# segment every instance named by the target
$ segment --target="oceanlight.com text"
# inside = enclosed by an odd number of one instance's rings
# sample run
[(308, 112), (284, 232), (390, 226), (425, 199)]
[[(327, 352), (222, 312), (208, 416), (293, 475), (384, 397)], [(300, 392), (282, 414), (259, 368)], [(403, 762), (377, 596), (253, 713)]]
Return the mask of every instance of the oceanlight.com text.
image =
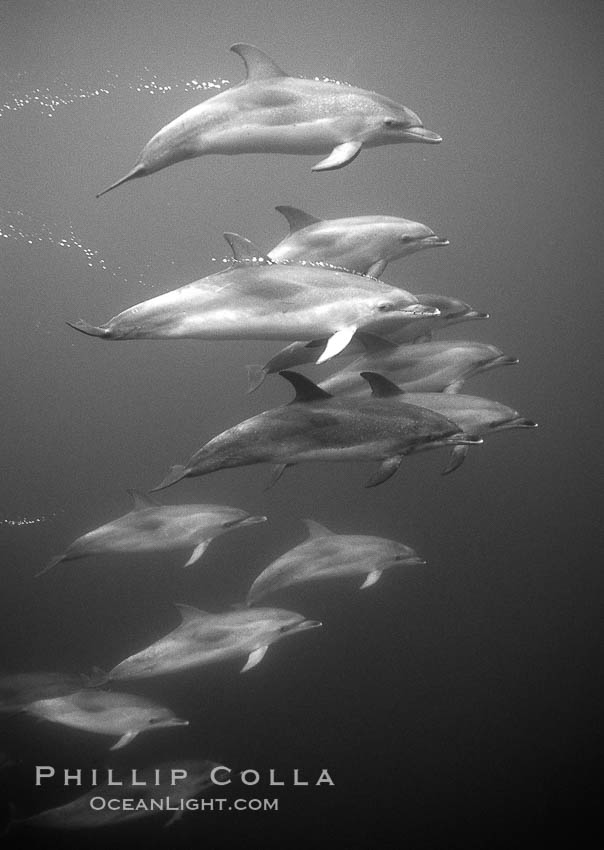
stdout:
[(162, 797), (146, 799), (126, 798), (107, 798), (100, 796), (96, 796), (90, 799), (90, 808), (95, 811), (100, 811), (104, 810), (129, 812), (144, 811), (186, 812), (191, 811), (203, 812), (228, 811), (278, 811), (279, 798), (258, 798), (229, 800), (225, 798), (201, 798), (173, 799), (169, 797)]

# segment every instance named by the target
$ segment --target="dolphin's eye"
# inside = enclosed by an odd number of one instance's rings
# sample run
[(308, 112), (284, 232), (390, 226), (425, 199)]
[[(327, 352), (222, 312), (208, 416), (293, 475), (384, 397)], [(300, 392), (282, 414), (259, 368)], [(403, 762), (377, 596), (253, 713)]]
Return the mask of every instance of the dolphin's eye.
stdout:
[(412, 241), (412, 237), (410, 235), (406, 235), (402, 237), (401, 241), (404, 243), (408, 243)]
[(158, 718), (150, 718), (148, 722), (150, 726), (151, 725), (161, 722), (161, 718), (157, 717)]
[(378, 305), (378, 310), (382, 312), (386, 312), (391, 311), (394, 309), (394, 305), (390, 302), (380, 302)]
[(405, 122), (392, 118), (385, 118), (383, 123), (386, 127), (390, 128), (403, 127)]

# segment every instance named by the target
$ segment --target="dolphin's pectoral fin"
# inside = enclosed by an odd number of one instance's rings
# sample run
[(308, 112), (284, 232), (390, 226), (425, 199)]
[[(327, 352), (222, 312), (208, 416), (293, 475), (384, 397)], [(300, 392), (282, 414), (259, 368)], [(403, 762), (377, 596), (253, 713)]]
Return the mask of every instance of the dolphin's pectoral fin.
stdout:
[(249, 670), (255, 666), (260, 663), (267, 651), (269, 645), (265, 645), (251, 652), (246, 663), (240, 672), (245, 672)]
[(246, 366), (248, 381), (248, 387), (246, 392), (249, 394), (261, 386), (268, 374), (267, 370), (262, 366), (255, 364), (251, 364)]
[(449, 474), (461, 466), (467, 455), (470, 448), (466, 445), (457, 445), (451, 451), (449, 461), (445, 468), (443, 469), (441, 474), (444, 475)]
[(447, 386), (443, 391), (444, 394), (455, 394), (459, 392), (463, 387), (464, 381), (461, 379), (457, 379), (459, 380), (454, 381)]
[(270, 79), (289, 76), (265, 53), (256, 47), (252, 45), (244, 43), (236, 43), (231, 46), (230, 50), (238, 54), (245, 64), (247, 73), (246, 81)]
[(311, 519), (304, 519), (303, 521), (306, 526), (309, 533), (309, 539), (319, 538), (320, 537), (333, 536), (336, 534), (319, 523)]
[(212, 541), (212, 538), (210, 538), (205, 540), (200, 543), (194, 548), (193, 552), (187, 562), (182, 567), (188, 567), (200, 560), (209, 545)]
[(369, 478), (365, 485), (367, 487), (373, 487), (382, 484), (395, 474), (399, 467), (402, 461), (402, 456), (394, 456), (383, 461), (376, 472)]
[(357, 329), (357, 325), (352, 325), (338, 331), (330, 337), (321, 355), (316, 361), (318, 365), (324, 362), (342, 352), (349, 344)]
[(285, 205), (279, 205), (274, 208), (285, 217), (290, 227), (290, 235), (308, 226), (321, 222), (322, 220), (305, 212), (297, 208)]
[(359, 589), (365, 589), (371, 586), (377, 582), (381, 576), (382, 571), (378, 570), (374, 570), (368, 574), (364, 582), (361, 584)]
[(110, 750), (114, 750), (121, 749), (133, 740), (139, 733), (138, 731), (131, 731), (124, 734), (114, 745), (110, 747)]
[(272, 467), (271, 474), (264, 488), (265, 491), (272, 488), (279, 480), (288, 466), (292, 466), (294, 464), (277, 464)]
[(356, 336), (357, 340), (361, 342), (368, 354), (383, 353), (387, 350), (393, 351), (399, 347), (398, 344), (387, 338), (365, 331), (357, 331)]
[(236, 233), (226, 231), (223, 235), (230, 247), (233, 253), (233, 259), (236, 261), (248, 261), (252, 260), (256, 263), (272, 263), (266, 256), (266, 252), (263, 251), (250, 240)]
[(368, 276), (372, 277), (379, 278), (384, 271), (388, 264), (388, 261), (384, 260), (380, 260), (370, 266), (366, 273)]
[(362, 148), (362, 142), (358, 141), (348, 141), (336, 146), (328, 156), (312, 167), (312, 171), (322, 171), (339, 169), (345, 166), (357, 157)]

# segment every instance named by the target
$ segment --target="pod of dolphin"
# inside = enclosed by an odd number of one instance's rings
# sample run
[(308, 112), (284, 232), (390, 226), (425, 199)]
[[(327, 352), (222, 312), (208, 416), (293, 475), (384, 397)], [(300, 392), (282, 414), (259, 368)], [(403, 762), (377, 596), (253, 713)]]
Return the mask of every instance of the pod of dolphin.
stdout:
[[(499, 402), (460, 393), (466, 381), (479, 373), (519, 362), (492, 345), (464, 340), (433, 340), (434, 333), (456, 323), (489, 317), (459, 299), (437, 294), (414, 294), (379, 279), (389, 263), (423, 249), (449, 245), (426, 225), (398, 217), (373, 215), (324, 220), (292, 206), (277, 206), (289, 225), (289, 234), (267, 253), (239, 234), (224, 234), (232, 250), (232, 261), (217, 273), (135, 305), (98, 326), (81, 319), (69, 324), (78, 331), (107, 340), (184, 338), (288, 341), (264, 366), (248, 365), (249, 392), (257, 389), (268, 376), (278, 373), (294, 387), (294, 400), (233, 425), (200, 447), (184, 465), (175, 465), (153, 490), (162, 490), (183, 479), (243, 465), (271, 464), (273, 484), (287, 467), (304, 462), (370, 461), (378, 464), (366, 486), (377, 486), (393, 476), (407, 455), (445, 446), (451, 453), (443, 472), (451, 472), (463, 462), (470, 448), (495, 431), (536, 427), (534, 423)], [(0, 711), (23, 713), (74, 728), (117, 738), (111, 749), (121, 748), (145, 731), (189, 723), (149, 698), (109, 689), (113, 683), (154, 677), (239, 658), (242, 673), (259, 664), (269, 648), (287, 636), (322, 626), (294, 611), (257, 603), (297, 584), (356, 576), (361, 588), (372, 587), (387, 569), (419, 566), (426, 562), (406, 544), (369, 535), (338, 534), (307, 518), (308, 539), (282, 554), (255, 578), (244, 602), (225, 612), (212, 613), (187, 605), (176, 606), (182, 623), (146, 648), (125, 658), (106, 673), (97, 669), (91, 677), (56, 672), (19, 674), (0, 678)], [(288, 76), (264, 53), (251, 45), (237, 44), (231, 48), (245, 63), (246, 79), (200, 104), (164, 126), (143, 148), (133, 169), (98, 195), (186, 159), (204, 155), (252, 153), (310, 154), (322, 157), (313, 171), (343, 168), (365, 148), (404, 142), (440, 143), (441, 137), (425, 128), (415, 112), (383, 96), (356, 87)], [(132, 490), (133, 510), (77, 538), (37, 574), (60, 564), (98, 555), (183, 551), (186, 567), (198, 563), (212, 540), (226, 532), (267, 521), (234, 507), (208, 504), (166, 505), (147, 494)], [(91, 813), (86, 796), (16, 823), (72, 829), (119, 823), (130, 816)], [(291, 367), (345, 357), (355, 358), (317, 384)], [(208, 784), (211, 762), (191, 762), (189, 794), (198, 793)]]

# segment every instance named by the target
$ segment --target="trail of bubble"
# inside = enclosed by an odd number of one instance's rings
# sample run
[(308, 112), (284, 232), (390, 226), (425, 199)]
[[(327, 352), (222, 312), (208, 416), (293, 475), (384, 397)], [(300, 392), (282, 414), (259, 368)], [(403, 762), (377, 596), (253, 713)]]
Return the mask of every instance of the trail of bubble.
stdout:
[(54, 79), (49, 86), (29, 88), (27, 84), (27, 75), (23, 73), (2, 87), (5, 89), (0, 106), (0, 118), (9, 113), (19, 112), (26, 109), (33, 110), (46, 117), (52, 117), (59, 108), (72, 105), (83, 100), (104, 97), (123, 91), (132, 91), (153, 96), (167, 94), (176, 91), (192, 92), (199, 91), (219, 91), (230, 86), (230, 81), (225, 79), (216, 79), (205, 81), (180, 79), (168, 82), (160, 80), (157, 74), (145, 66), (144, 74), (133, 80), (123, 77), (110, 69), (106, 70), (106, 78), (99, 84), (86, 87), (76, 86), (66, 81)]
[(24, 516), (12, 517), (0, 517), (0, 526), (11, 527), (22, 527), (35, 525), (53, 520), (58, 514), (60, 512), (54, 512), (50, 514), (31, 517)]
[(56, 248), (72, 251), (82, 256), (89, 268), (100, 270), (114, 278), (128, 284), (133, 281), (142, 286), (149, 286), (143, 278), (150, 269), (149, 265), (135, 277), (128, 278), (120, 265), (112, 266), (106, 261), (99, 251), (84, 244), (76, 234), (71, 222), (67, 225), (65, 235), (60, 235), (52, 229), (43, 221), (38, 221), (31, 215), (21, 210), (5, 210), (0, 207), (0, 239), (10, 239), (30, 245), (49, 245)]

